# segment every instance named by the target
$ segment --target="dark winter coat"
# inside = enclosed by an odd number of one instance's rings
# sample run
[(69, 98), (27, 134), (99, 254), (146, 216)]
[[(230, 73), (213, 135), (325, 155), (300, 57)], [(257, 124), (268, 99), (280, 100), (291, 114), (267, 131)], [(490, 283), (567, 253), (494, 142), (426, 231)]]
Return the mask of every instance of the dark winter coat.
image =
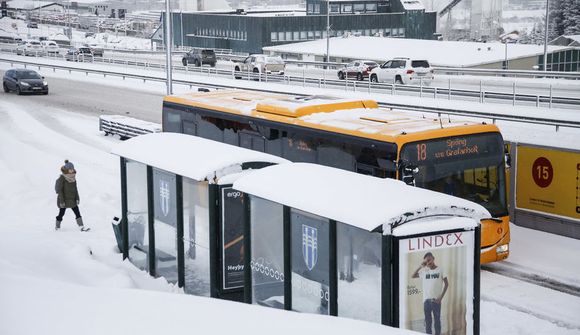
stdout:
[(65, 174), (61, 174), (56, 182), (55, 189), (58, 195), (57, 198), (57, 206), (60, 208), (72, 208), (78, 205), (79, 200), (80, 201), (76, 180), (76, 173), (69, 173)]

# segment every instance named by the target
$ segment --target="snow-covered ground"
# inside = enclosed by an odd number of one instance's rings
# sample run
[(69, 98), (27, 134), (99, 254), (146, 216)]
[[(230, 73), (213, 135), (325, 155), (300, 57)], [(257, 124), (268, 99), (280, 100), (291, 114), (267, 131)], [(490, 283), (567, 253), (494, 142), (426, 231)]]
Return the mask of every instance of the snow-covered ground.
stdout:
[[(154, 279), (121, 260), (110, 224), (112, 217), (120, 215), (119, 159), (108, 152), (119, 141), (98, 132), (98, 117), (78, 114), (72, 111), (37, 107), (43, 96), (22, 96), (9, 100), (0, 92), (0, 178), (2, 189), (0, 198), (0, 334), (101, 334), (181, 332), (222, 333), (232, 331), (291, 334), (297, 332), (356, 333), (403, 333), (378, 325), (341, 319), (292, 313), (185, 295), (162, 279)], [(482, 277), (481, 334), (580, 334), (580, 298), (484, 271)], [(505, 263), (559, 281), (579, 286), (580, 268), (580, 241), (518, 227), (512, 226), (511, 256)], [(77, 168), (81, 201), (80, 208), (86, 223), (93, 230), (89, 233), (78, 232), (71, 212), (66, 213), (62, 231), (54, 232), (54, 217), (57, 211), (53, 185), (65, 158), (72, 160)], [(127, 88), (136, 86), (120, 79), (46, 71), (45, 75), (50, 82), (51, 76), (61, 76), (77, 81), (97, 82)], [(504, 135), (508, 136), (531, 137), (540, 142), (546, 139), (535, 127), (527, 125), (518, 127), (506, 126)], [(550, 114), (571, 117), (568, 111), (493, 106), (494, 111), (502, 110), (506, 113)], [(163, 95), (165, 88), (161, 83), (140, 83), (138, 88)], [(447, 102), (456, 108), (478, 105), (459, 102)], [(329, 93), (311, 89), (295, 88), (302, 93)], [(400, 101), (417, 102), (417, 98), (393, 97)], [(261, 87), (262, 83), (244, 83), (250, 86)], [(573, 139), (578, 135), (563, 133)], [(0, 69), (8, 68), (6, 64), (1, 64)]]
[[(118, 160), (108, 152), (119, 141), (98, 132), (97, 117), (89, 117), (62, 110), (28, 108), (26, 101), (43, 97), (23, 96), (19, 105), (3, 102), (0, 106), (0, 169), (3, 191), (0, 195), (0, 268), (0, 334), (77, 334), (81, 328), (83, 334), (158, 333), (162, 331), (189, 331), (193, 328), (206, 334), (219, 324), (219, 334), (251, 324), (252, 330), (262, 334), (275, 329), (285, 334), (297, 331), (315, 332), (318, 326), (336, 334), (390, 332), (372, 324), (276, 311), (184, 295), (162, 279), (154, 279), (121, 260), (110, 224), (111, 218), (120, 212), (120, 194)], [(482, 307), (481, 316), (482, 334), (580, 334), (580, 322), (575, 318), (580, 305), (578, 298), (485, 272), (482, 277)], [(579, 241), (513, 226), (511, 263), (524, 265), (538, 272), (577, 281), (580, 265), (577, 256)], [(66, 213), (62, 231), (54, 232), (54, 217), (57, 212), (53, 184), (64, 158), (72, 159), (77, 169), (81, 200), (80, 208), (86, 223), (93, 230), (89, 233), (78, 232), (71, 213)], [(529, 312), (520, 312), (518, 301), (529, 299), (532, 306), (544, 306)], [(226, 315), (228, 322), (219, 322)]]

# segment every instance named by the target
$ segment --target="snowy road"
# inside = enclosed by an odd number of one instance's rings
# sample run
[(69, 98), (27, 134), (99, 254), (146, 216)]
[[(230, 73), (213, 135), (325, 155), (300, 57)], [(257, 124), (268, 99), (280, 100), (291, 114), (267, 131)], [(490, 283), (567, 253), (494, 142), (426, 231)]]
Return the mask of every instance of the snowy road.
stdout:
[[(115, 253), (113, 232), (109, 220), (120, 211), (120, 190), (117, 158), (109, 154), (110, 147), (119, 141), (99, 134), (97, 116), (102, 113), (129, 114), (156, 122), (160, 121), (160, 104), (164, 89), (162, 85), (147, 84), (140, 87), (143, 91), (118, 89), (123, 86), (131, 88), (131, 84), (121, 83), (116, 86), (106, 85), (110, 78), (99, 83), (88, 83), (50, 77), (51, 94), (47, 96), (22, 96), (0, 93), (0, 169), (3, 191), (0, 195), (0, 214), (3, 223), (0, 227), (0, 295), (14, 297), (15, 292), (29, 291), (28, 285), (34, 285), (35, 299), (41, 302), (53, 299), (54, 292), (43, 294), (43, 282), (64, 282), (84, 286), (88, 289), (135, 288), (175, 293), (174, 288), (159, 279), (153, 279), (121, 262), (120, 255)], [(580, 334), (580, 298), (515, 279), (484, 271), (482, 275), (481, 334)], [(512, 256), (507, 260), (511, 263), (547, 277), (579, 287), (580, 263), (576, 253), (580, 248), (580, 241), (513, 226)], [(86, 224), (93, 228), (93, 233), (80, 235), (73, 226), (71, 213), (66, 214), (63, 231), (55, 233), (52, 226), (56, 208), (52, 187), (63, 158), (70, 158), (77, 167), (82, 201), (81, 208)], [(9, 308), (0, 300), (0, 334), (22, 334), (18, 319), (12, 319), (1, 313)], [(12, 314), (27, 313), (27, 303), (34, 303), (26, 300), (21, 305), (11, 306)], [(59, 310), (43, 312), (59, 317)], [(65, 294), (61, 299), (75, 299)]]

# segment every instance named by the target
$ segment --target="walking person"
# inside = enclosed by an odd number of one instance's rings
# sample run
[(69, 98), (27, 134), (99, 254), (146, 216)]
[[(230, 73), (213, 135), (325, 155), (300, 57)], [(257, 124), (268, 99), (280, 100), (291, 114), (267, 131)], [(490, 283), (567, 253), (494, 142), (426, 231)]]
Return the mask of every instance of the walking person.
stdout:
[(91, 229), (84, 226), (78, 205), (79, 205), (80, 201), (76, 180), (76, 171), (72, 162), (65, 160), (65, 164), (61, 168), (61, 174), (57, 180), (55, 186), (55, 190), (57, 194), (57, 205), (59, 209), (58, 215), (56, 218), (55, 229), (59, 231), (63, 217), (67, 208), (71, 208), (75, 215), (77, 224), (83, 232)]
[(424, 307), (425, 325), (427, 334), (432, 334), (432, 324), (434, 323), (435, 335), (441, 335), (441, 302), (447, 291), (449, 284), (446, 272), (439, 266), (435, 265), (435, 257), (431, 252), (427, 252), (424, 256), (421, 266), (416, 269), (411, 278), (421, 278), (422, 282)]

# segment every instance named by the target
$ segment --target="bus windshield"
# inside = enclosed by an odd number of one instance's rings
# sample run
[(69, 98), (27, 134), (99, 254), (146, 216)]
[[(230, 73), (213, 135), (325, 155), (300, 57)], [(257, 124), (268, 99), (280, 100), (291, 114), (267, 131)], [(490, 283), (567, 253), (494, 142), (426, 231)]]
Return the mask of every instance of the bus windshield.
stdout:
[(506, 187), (503, 144), (503, 139), (499, 133), (485, 133), (409, 143), (404, 146), (401, 151), (401, 162), (403, 167), (413, 167), (414, 173), (414, 181), (416, 186), (452, 195), (478, 203), (484, 207), (495, 217), (508, 216), (507, 207)]

